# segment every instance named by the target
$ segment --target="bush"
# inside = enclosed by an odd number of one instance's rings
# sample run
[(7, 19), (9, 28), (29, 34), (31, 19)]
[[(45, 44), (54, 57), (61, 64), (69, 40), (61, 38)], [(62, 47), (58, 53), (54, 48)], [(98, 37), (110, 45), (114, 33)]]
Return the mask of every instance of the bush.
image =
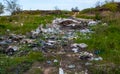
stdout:
[(115, 3), (107, 3), (104, 5), (102, 6), (106, 8), (108, 9), (109, 9), (109, 10), (114, 12), (118, 10), (118, 5)]

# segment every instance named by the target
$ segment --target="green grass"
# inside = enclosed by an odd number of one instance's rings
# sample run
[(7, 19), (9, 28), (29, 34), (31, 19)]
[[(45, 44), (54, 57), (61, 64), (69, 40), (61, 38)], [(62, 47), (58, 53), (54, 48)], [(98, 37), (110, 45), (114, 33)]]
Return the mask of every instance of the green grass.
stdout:
[(95, 19), (95, 16), (93, 15), (88, 15), (84, 14), (80, 14), (75, 17), (79, 18), (90, 19)]
[[(64, 15), (47, 15), (43, 16), (37, 15), (17, 15), (13, 16), (1, 16), (0, 19), (0, 34), (7, 34), (9, 33), (5, 30), (9, 29), (10, 31), (10, 32), (18, 34), (26, 34), (26, 32), (30, 32), (32, 30), (36, 29), (39, 25), (43, 24), (44, 25), (47, 23), (51, 23), (54, 18), (57, 17), (67, 17)], [(23, 24), (23, 26), (20, 25)]]
[[(110, 66), (106, 67), (106, 66), (101, 67), (103, 68), (94, 67), (96, 68), (92, 67), (93, 68), (89, 70), (91, 70), (93, 74), (119, 74), (120, 72), (120, 67), (119, 69), (120, 65), (120, 20), (119, 22), (120, 17), (118, 16), (117, 16), (113, 18), (113, 16), (109, 16), (109, 19), (108, 17), (101, 19), (108, 23), (108, 26), (104, 26), (101, 24), (100, 24), (96, 26), (91, 28), (96, 32), (91, 35), (89, 35), (90, 39), (81, 39), (81, 35), (82, 36), (84, 35), (78, 34), (79, 38), (75, 40), (75, 42), (80, 43), (82, 42), (88, 44), (88, 51), (90, 51), (94, 52), (94, 50), (100, 50), (100, 53), (98, 55), (103, 57), (103, 61), (99, 62), (96, 63), (100, 65), (101, 63), (107, 65), (105, 64), (109, 64), (110, 65)], [(116, 66), (113, 68), (112, 64), (111, 66), (110, 64), (112, 63)]]
[(30, 68), (33, 62), (39, 61), (40, 62), (44, 61), (45, 59), (42, 53), (40, 52), (31, 51), (25, 56), (20, 56), (22, 57), (16, 56), (8, 56), (0, 54), (0, 74), (16, 74), (16, 71), (20, 72), (19, 73), (19, 74), (23, 74), (22, 73)]

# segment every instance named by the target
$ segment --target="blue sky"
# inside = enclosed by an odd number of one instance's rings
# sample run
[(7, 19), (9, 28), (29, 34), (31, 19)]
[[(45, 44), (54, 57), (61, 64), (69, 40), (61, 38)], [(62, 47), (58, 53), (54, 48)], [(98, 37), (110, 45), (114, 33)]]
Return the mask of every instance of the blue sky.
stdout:
[[(65, 10), (63, 9), (67, 10), (65, 9), (69, 10), (73, 7), (77, 7), (76, 6), (80, 9), (88, 8), (89, 7), (93, 7), (97, 1), (100, 1), (98, 0), (19, 0), (19, 2), (21, 5), (23, 9), (33, 9), (31, 10), (35, 9), (33, 10), (38, 9), (46, 10), (49, 9), (54, 9), (56, 5), (59, 9)], [(105, 0), (100, 0), (103, 1)]]
[[(21, 5), (22, 9), (27, 10), (31, 10), (29, 9), (34, 10), (38, 9), (41, 10), (46, 10), (55, 9), (55, 5), (56, 6), (60, 9), (65, 10), (69, 10), (73, 7), (77, 7), (76, 6), (81, 10), (85, 8), (87, 8), (94, 7), (96, 3), (96, 2), (101, 1), (99, 2), (103, 2), (106, 0), (18, 0), (18, 3)], [(0, 2), (5, 3), (3, 1), (5, 0), (0, 0)], [(120, 0), (114, 0), (116, 1), (120, 1)]]

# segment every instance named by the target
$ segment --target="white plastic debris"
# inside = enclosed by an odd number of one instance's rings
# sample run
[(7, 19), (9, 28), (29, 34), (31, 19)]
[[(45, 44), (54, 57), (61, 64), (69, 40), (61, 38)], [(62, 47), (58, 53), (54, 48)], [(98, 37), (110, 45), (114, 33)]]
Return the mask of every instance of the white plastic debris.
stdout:
[(56, 60), (55, 58), (53, 62), (58, 62), (57, 58)]
[(95, 58), (92, 60), (99, 61), (103, 60), (103, 58), (101, 57), (97, 57), (99, 58)]
[(71, 50), (75, 53), (79, 52), (78, 51), (78, 48), (74, 48)]
[(5, 30), (8, 32), (10, 32), (10, 29)]
[(77, 45), (81, 48), (85, 48), (89, 46), (88, 45), (84, 43), (81, 43)]
[(88, 28), (80, 30), (81, 33), (90, 33), (93, 32), (89, 30), (91, 29), (86, 29)]
[(18, 47), (16, 46), (9, 46), (8, 49), (10, 49), (10, 48), (14, 50), (15, 51), (19, 50), (18, 49)]
[(68, 68), (72, 69), (76, 67), (75, 66), (73, 63), (73, 65), (69, 65)]
[(84, 48), (88, 47), (88, 45), (84, 43), (80, 43), (80, 44), (75, 43), (70, 45), (72, 46), (70, 47), (74, 48), (81, 47), (79, 48)]
[(101, 24), (104, 26), (108, 26), (108, 24), (106, 23)]
[(24, 39), (20, 42), (23, 43), (33, 43), (35, 41), (31, 39)]
[(18, 47), (16, 46), (14, 46), (12, 47), (14, 51), (17, 51), (18, 49)]
[(76, 43), (72, 44), (71, 43), (71, 47), (72, 47), (76, 48), (78, 44)]
[(93, 56), (94, 57), (92, 53), (86, 52), (80, 52), (80, 57), (79, 55), (80, 59), (85, 60), (91, 60), (89, 61), (93, 60)]
[(48, 43), (56, 43), (56, 41), (50, 40), (48, 40)]
[(80, 52), (80, 56), (89, 56), (93, 57), (93, 54), (88, 52)]
[(64, 74), (64, 70), (61, 68), (59, 68), (59, 74)]
[(92, 63), (86, 62), (85, 65), (87, 66), (92, 65)]
[(25, 24), (21, 23), (20, 22), (20, 26), (23, 26)]
[(88, 24), (89, 26), (93, 26), (98, 24), (98, 22), (94, 21), (89, 21)]

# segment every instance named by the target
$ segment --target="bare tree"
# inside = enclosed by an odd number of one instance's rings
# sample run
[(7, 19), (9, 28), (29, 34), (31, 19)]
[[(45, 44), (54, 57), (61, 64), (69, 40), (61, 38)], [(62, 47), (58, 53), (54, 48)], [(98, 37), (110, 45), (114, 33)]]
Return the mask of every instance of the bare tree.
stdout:
[(6, 9), (9, 13), (10, 11), (10, 14), (15, 14), (17, 12), (21, 11), (20, 5), (16, 2), (18, 2), (18, 0), (4, 0), (6, 4)]
[(0, 5), (0, 13), (1, 15), (4, 11), (4, 4), (3, 6), (1, 2)]

